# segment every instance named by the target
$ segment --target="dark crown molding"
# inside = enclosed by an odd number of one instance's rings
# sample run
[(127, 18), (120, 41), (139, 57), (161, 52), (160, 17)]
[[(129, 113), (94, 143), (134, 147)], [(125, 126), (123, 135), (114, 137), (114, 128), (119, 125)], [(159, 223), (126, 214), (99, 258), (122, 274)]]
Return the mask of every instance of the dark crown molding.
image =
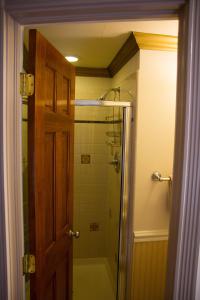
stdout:
[(112, 61), (107, 68), (112, 78), (131, 58), (138, 52), (139, 48), (138, 45), (134, 36), (132, 32), (126, 41), (115, 56)]
[[(140, 49), (152, 50), (177, 51), (177, 37), (173, 36), (154, 34), (145, 33), (137, 32), (132, 32), (117, 53), (107, 68), (98, 68), (80, 67), (76, 67), (76, 76), (99, 77), (112, 78)], [(28, 51), (24, 45), (24, 53), (23, 66), (25, 71), (29, 70), (28, 69)]]
[[(128, 38), (119, 50), (107, 68), (97, 69), (93, 68), (81, 68), (83, 73), (79, 75), (77, 71), (77, 76), (86, 76), (107, 77), (113, 77), (140, 49), (148, 50), (171, 51), (177, 51), (177, 46), (178, 40), (176, 36), (164, 35), (158, 34), (154, 34), (139, 32), (132, 32)], [(84, 70), (85, 69), (85, 73)]]
[(139, 49), (138, 45), (134, 36), (132, 32), (128, 38), (119, 50), (107, 68), (94, 68), (76, 67), (76, 75), (78, 76), (99, 77), (108, 77), (112, 78), (132, 57), (136, 54)]
[(111, 77), (108, 69), (106, 68), (94, 68), (80, 67), (76, 67), (76, 76), (80, 76), (97, 77), (104, 77), (108, 78)]

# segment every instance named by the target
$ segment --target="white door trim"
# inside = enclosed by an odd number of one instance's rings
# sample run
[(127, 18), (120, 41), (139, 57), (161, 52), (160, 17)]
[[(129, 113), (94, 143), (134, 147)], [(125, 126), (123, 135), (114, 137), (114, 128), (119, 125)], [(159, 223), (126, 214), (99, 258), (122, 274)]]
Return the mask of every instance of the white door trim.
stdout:
[[(199, 282), (198, 265), (200, 246), (200, 40), (199, 36), (200, 20), (200, 0), (190, 0), (180, 14), (181, 25), (180, 30), (179, 48), (182, 50), (179, 52), (178, 79), (177, 116), (174, 175), (174, 182), (175, 186), (173, 198), (172, 218), (170, 232), (170, 242), (168, 268), (168, 288), (167, 299), (177, 299), (185, 300), (192, 299), (200, 300), (197, 296), (197, 283)], [(169, 288), (173, 283), (169, 284), (171, 280), (170, 277), (174, 280), (174, 291), (173, 295)], [(177, 251), (175, 248), (177, 242)]]
[[(143, 18), (155, 18), (174, 17), (178, 12), (178, 7), (185, 2), (181, 0), (141, 1), (134, 0), (125, 2), (116, 0), (96, 3), (88, 0), (87, 4), (82, 1), (68, 1), (64, 0), (39, 2), (21, 1), (16, 5), (17, 1), (9, 0), (6, 10), (17, 22), (6, 16), (7, 23), (4, 24), (4, 55), (10, 56), (8, 60), (1, 62), (0, 75), (4, 69), (4, 93), (1, 97), (3, 108), (3, 137), (0, 130), (0, 143), (1, 163), (3, 158), (3, 165), (0, 171), (3, 189), (0, 195), (5, 196), (1, 204), (6, 205), (5, 221), (7, 237), (7, 266), (10, 289), (10, 295), (9, 300), (22, 299), (22, 292), (23, 280), (21, 275), (20, 260), (23, 249), (22, 210), (21, 191), (21, 116), (18, 91), (18, 75), (20, 68), (19, 60), (21, 47), (19, 38), (20, 24), (72, 21), (86, 21)], [(181, 46), (179, 53), (177, 114), (174, 179), (174, 189), (169, 255), (167, 291), (169, 296), (165, 299), (182, 300), (195, 299), (199, 245), (200, 245), (200, 206), (199, 196), (200, 174), (200, 158), (199, 154), (200, 146), (199, 134), (200, 130), (200, 110), (199, 103), (200, 93), (199, 89), (200, 51), (199, 35), (200, 5), (199, 0), (190, 0), (189, 3), (181, 13), (182, 23), (182, 29), (179, 41)], [(4, 225), (0, 223), (0, 233)], [(11, 67), (11, 62), (14, 57), (14, 61)], [(11, 270), (14, 272), (12, 276)]]
[[(5, 223), (5, 210), (4, 183), (4, 160), (2, 148), (1, 146), (0, 155), (0, 235), (1, 241), (5, 241), (0, 243), (0, 274), (1, 278), (0, 283), (0, 299), (7, 299), (7, 268), (6, 259), (7, 255), (6, 250), (6, 245), (5, 240), (6, 242)], [(3, 87), (4, 75), (3, 77), (4, 72), (2, 72), (4, 68), (4, 45), (3, 40), (4, 42), (3, 34), (1, 34), (0, 37), (0, 64), (1, 68), (0, 75), (0, 95), (1, 99), (0, 104), (0, 143), (2, 146), (3, 136), (3, 107), (4, 91)], [(2, 9), (0, 11), (0, 32), (3, 33), (4, 29), (4, 13)]]
[(176, 18), (178, 10), (185, 2), (185, 0), (162, 0), (158, 1), (154, 0), (128, 0), (123, 1), (119, 0), (101, 0), (97, 1), (91, 0), (69, 0), (45, 1), (7, 0), (6, 9), (12, 17), (21, 24), (34, 24), (54, 22), (67, 22), (86, 21), (109, 20), (115, 20), (147, 18)]
[[(6, 257), (3, 258), (6, 266), (7, 282), (7, 291), (6, 291), (8, 299), (22, 299), (24, 290), (22, 272), (22, 258), (24, 251), (23, 247), (24, 243), (23, 228), (23, 213), (22, 190), (22, 174), (21, 125), (22, 121), (21, 112), (21, 101), (19, 93), (19, 74), (21, 70), (22, 62), (22, 50), (23, 43), (21, 26), (8, 15), (4, 13), (3, 18), (4, 33), (3, 40), (3, 95), (2, 102), (3, 106), (2, 110), (3, 114), (3, 140), (1, 140), (1, 153), (3, 153), (3, 172), (4, 214), (6, 243)], [(5, 296), (1, 299), (7, 299)], [(4, 245), (1, 240), (1, 245)]]

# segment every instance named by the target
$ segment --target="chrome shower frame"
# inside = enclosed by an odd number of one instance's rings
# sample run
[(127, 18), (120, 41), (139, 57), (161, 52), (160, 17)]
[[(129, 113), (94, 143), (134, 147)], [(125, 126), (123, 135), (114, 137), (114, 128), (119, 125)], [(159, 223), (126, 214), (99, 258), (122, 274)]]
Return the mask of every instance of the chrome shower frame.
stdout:
[(117, 300), (131, 300), (131, 282), (132, 266), (133, 244), (133, 198), (132, 193), (133, 179), (132, 181), (133, 176), (132, 172), (133, 168), (133, 157), (132, 153), (133, 137), (134, 109), (134, 105), (133, 102), (127, 101), (116, 101), (94, 100), (76, 100), (72, 102), (75, 106), (96, 106), (103, 107), (101, 106), (119, 107), (123, 107), (123, 123), (122, 150), (122, 156), (121, 179), (121, 189), (120, 202), (121, 206), (120, 217), (120, 229), (119, 252), (118, 282), (118, 287)]

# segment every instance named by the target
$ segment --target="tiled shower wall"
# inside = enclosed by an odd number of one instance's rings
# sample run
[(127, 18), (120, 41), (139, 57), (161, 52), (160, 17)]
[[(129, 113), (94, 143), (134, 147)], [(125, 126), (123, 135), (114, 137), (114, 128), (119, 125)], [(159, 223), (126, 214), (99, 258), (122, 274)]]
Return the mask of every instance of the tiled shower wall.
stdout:
[[(106, 138), (107, 124), (83, 123), (75, 123), (75, 142), (74, 187), (74, 228), (81, 231), (80, 238), (74, 242), (74, 258), (106, 257), (106, 241), (105, 237), (106, 233), (106, 219), (107, 211), (106, 200), (108, 183), (107, 185), (108, 152), (108, 148), (106, 144)], [(108, 113), (108, 108), (84, 107), (76, 107), (75, 112), (75, 120), (105, 120), (105, 118)], [(85, 157), (87, 161), (83, 161)]]

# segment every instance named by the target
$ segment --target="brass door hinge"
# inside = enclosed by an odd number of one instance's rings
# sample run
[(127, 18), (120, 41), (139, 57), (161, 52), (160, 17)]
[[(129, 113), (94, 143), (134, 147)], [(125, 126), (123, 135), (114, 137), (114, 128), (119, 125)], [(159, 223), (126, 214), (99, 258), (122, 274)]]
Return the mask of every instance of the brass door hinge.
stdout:
[(23, 273), (26, 274), (31, 274), (35, 273), (35, 256), (30, 254), (25, 254), (23, 258)]
[(28, 97), (33, 95), (34, 91), (34, 75), (25, 73), (20, 73), (20, 93), (22, 97), (22, 99), (27, 99)]

